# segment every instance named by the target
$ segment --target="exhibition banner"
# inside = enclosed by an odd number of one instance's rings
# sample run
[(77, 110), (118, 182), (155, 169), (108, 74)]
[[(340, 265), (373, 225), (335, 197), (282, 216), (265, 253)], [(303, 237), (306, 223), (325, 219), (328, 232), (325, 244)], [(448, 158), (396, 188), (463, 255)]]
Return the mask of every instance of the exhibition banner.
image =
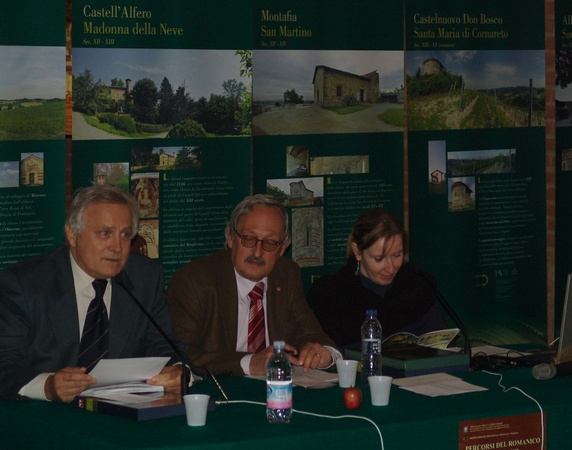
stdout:
[(380, 2), (339, 0), (328, 2), (291, 0), (274, 2), (255, 1), (253, 17), (253, 110), (252, 127), (254, 192), (269, 192), (281, 199), (290, 214), (292, 241), (288, 254), (301, 268), (306, 288), (316, 276), (333, 273), (345, 263), (347, 238), (357, 217), (366, 210), (376, 208), (386, 209), (403, 218), (403, 48), (402, 1)]
[(234, 3), (218, 0), (206, 2), (150, 1), (94, 1), (73, 7), (73, 172), (74, 188), (103, 182), (118, 185), (133, 195), (140, 208), (139, 237), (133, 249), (163, 263), (167, 280), (183, 264), (222, 248), (224, 244), (224, 228), (231, 210), (250, 190), (251, 26), (249, 2)]
[(555, 322), (557, 330), (562, 318), (562, 307), (566, 291), (567, 275), (572, 272), (572, 242), (569, 237), (569, 226), (572, 220), (572, 205), (570, 201), (572, 197), (572, 54), (572, 5), (568, 1), (555, 0), (555, 110), (556, 132), (556, 149), (555, 172), (556, 177), (555, 232)]
[(465, 322), (473, 342), (493, 344), (546, 341), (546, 228), (544, 1), (530, 1), (524, 9), (519, 1), (490, 2), (474, 1), (464, 2), (407, 0), (405, 13), (406, 31), (406, 64), (411, 260), (436, 276), (439, 288)]
[(66, 59), (65, 38), (65, 2), (38, 5), (36, 1), (26, 0), (3, 5), (0, 21), (0, 135), (0, 269), (12, 264), (47, 252), (63, 242), (65, 191), (65, 72)]

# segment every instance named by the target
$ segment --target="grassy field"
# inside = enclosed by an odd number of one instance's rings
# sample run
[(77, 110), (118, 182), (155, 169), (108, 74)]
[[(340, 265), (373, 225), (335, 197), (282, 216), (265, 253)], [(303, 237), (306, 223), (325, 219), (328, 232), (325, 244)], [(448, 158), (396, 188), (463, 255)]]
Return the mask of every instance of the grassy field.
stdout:
[(377, 116), (381, 121), (387, 124), (399, 127), (404, 127), (404, 112), (402, 108), (396, 108), (394, 109), (390, 109), (382, 113)]
[(4, 110), (0, 111), (0, 140), (56, 140), (65, 138), (65, 100), (57, 101), (26, 103), (15, 104), (16, 109)]

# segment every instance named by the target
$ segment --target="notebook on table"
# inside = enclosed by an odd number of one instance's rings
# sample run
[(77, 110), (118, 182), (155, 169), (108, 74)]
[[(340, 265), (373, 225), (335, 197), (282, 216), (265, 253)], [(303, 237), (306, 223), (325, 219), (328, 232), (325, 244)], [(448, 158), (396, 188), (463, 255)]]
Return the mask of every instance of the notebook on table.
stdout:
[(489, 359), (493, 360), (502, 365), (507, 365), (521, 367), (531, 367), (537, 364), (543, 363), (556, 364), (564, 362), (572, 361), (572, 301), (570, 298), (572, 294), (572, 273), (567, 275), (567, 283), (565, 293), (559, 339), (556, 346), (520, 351), (510, 351), (504, 354), (490, 355)]

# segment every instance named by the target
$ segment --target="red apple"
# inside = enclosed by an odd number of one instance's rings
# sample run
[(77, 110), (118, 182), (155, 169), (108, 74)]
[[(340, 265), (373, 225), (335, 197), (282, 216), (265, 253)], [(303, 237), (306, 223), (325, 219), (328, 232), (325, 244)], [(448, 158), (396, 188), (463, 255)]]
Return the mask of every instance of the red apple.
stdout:
[(343, 395), (344, 404), (346, 408), (350, 410), (357, 409), (361, 406), (362, 398), (362, 394), (361, 390), (357, 387), (349, 387), (344, 390)]

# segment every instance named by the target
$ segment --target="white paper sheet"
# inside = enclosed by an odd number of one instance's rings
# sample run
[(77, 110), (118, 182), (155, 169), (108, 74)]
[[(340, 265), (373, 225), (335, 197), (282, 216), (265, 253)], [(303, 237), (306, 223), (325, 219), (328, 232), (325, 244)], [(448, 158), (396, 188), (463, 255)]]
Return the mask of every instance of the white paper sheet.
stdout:
[[(293, 367), (293, 376), (292, 374), (293, 385), (308, 388), (312, 388), (316, 389), (321, 388), (326, 388), (335, 386), (338, 381), (338, 374), (317, 369), (311, 369), (306, 372), (305, 373), (301, 367)], [(266, 377), (262, 376), (248, 376), (250, 377), (264, 381)]]
[(170, 358), (166, 357), (149, 357), (145, 358), (106, 359), (101, 359), (90, 373), (97, 381), (94, 385), (90, 386), (90, 389), (108, 385), (137, 381), (147, 380), (160, 373)]
[(393, 384), (399, 386), (403, 389), (423, 395), (432, 397), (458, 394), (488, 390), (486, 388), (474, 385), (466, 382), (459, 378), (449, 374), (443, 373), (432, 374), (398, 379), (394, 379)]

